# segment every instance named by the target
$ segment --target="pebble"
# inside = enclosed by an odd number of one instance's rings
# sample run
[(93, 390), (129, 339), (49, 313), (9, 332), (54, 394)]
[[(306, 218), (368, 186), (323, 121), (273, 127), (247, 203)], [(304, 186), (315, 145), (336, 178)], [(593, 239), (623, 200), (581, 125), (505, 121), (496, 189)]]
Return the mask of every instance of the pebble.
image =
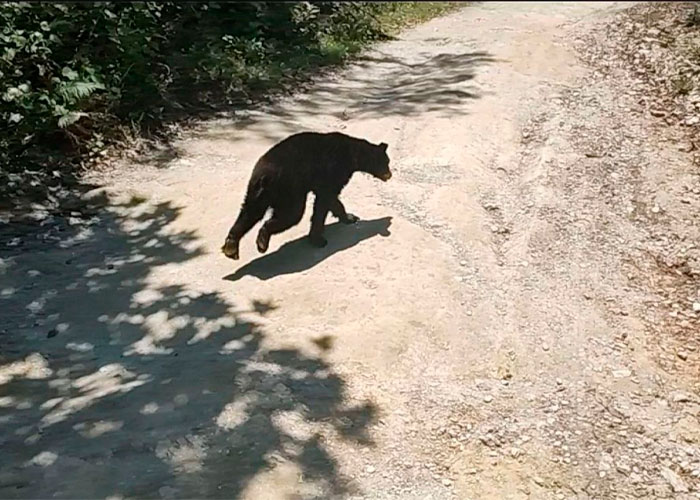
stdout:
[(549, 351), (550, 348), (548, 344), (547, 343), (543, 343), (542, 342), (541, 347), (544, 351)]
[(682, 350), (677, 352), (677, 355), (680, 359), (684, 361), (688, 359), (688, 353)]
[(484, 402), (489, 403), (493, 401), (493, 397), (490, 395), (485, 395), (483, 399)]
[(468, 262), (465, 260), (460, 261), (460, 266), (467, 266)]
[(367, 473), (373, 474), (376, 470), (376, 468), (374, 466), (368, 465), (365, 469)]
[(668, 482), (671, 486), (674, 492), (679, 493), (685, 493), (689, 492), (688, 487), (681, 477), (672, 470), (664, 466), (661, 470), (661, 474)]
[(693, 401), (693, 397), (689, 394), (682, 391), (675, 391), (671, 396), (671, 400), (676, 403), (691, 402)]
[(693, 311), (696, 312), (700, 312), (700, 302), (694, 302), (692, 306)]
[(447, 487), (451, 486), (452, 485), (452, 481), (446, 478), (444, 479), (442, 479), (442, 484)]

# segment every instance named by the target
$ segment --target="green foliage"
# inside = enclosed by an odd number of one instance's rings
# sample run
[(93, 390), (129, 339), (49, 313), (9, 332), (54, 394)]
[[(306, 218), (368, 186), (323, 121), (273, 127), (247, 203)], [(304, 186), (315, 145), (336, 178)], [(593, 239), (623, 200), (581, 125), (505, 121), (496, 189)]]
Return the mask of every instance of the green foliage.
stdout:
[(108, 144), (120, 124), (155, 127), (173, 113), (209, 106), (234, 103), (279, 86), (314, 67), (340, 63), (367, 43), (384, 38), (401, 26), (442, 13), (452, 7), (445, 3), (294, 2), (290, 3), (238, 2), (181, 3), (177, 2), (96, 2), (88, 3), (0, 2), (0, 169), (17, 170), (32, 164), (45, 168), (58, 150), (79, 158)]

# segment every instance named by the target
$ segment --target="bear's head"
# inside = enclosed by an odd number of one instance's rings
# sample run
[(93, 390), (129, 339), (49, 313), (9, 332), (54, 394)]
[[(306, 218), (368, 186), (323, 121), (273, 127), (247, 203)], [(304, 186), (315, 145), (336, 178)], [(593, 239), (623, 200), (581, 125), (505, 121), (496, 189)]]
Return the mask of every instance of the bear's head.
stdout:
[(361, 161), (360, 169), (365, 172), (383, 181), (387, 181), (392, 177), (392, 173), (389, 167), (390, 160), (387, 154), (388, 145), (385, 142), (378, 145), (370, 144)]

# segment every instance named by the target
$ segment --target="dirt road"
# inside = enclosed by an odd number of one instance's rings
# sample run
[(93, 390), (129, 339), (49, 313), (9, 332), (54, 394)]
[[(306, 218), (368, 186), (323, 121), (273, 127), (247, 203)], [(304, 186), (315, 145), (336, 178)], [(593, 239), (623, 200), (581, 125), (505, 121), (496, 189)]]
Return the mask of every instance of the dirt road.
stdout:
[[(1, 367), (0, 498), (184, 498), (305, 499), (309, 498), (424, 499), (697, 498), (700, 485), (698, 404), (685, 379), (660, 370), (638, 313), (655, 296), (635, 285), (624, 256), (645, 236), (633, 214), (657, 214), (658, 202), (645, 188), (672, 172), (683, 175), (684, 159), (678, 149), (655, 144), (644, 117), (629, 114), (624, 85), (592, 80), (592, 71), (576, 55), (577, 38), (625, 5), (606, 3), (492, 3), (472, 6), (404, 33), (398, 40), (381, 45), (339, 75), (322, 79), (305, 93), (235, 118), (205, 123), (178, 143), (176, 151), (106, 176), (111, 203), (90, 217), (78, 212), (38, 240), (3, 249), (1, 299), (8, 318), (2, 328), (5, 361)], [(241, 245), (241, 262), (226, 260), (219, 249), (241, 203), (244, 187), (255, 160), (275, 141), (300, 130), (335, 130), (389, 144), (394, 178), (386, 184), (358, 174), (344, 192), (345, 206), (363, 220), (354, 227), (331, 225), (325, 250), (306, 247), (308, 221), (273, 239), (267, 256), (256, 254), (253, 232)], [(89, 194), (98, 201), (105, 189)]]

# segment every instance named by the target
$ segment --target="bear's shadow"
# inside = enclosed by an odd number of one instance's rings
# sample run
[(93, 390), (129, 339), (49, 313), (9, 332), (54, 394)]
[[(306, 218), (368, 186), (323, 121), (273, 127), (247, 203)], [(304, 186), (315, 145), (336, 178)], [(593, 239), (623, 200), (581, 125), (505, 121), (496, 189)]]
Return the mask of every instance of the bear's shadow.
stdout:
[(236, 281), (245, 276), (253, 276), (263, 280), (267, 280), (277, 276), (296, 273), (307, 270), (336, 253), (350, 248), (365, 240), (377, 235), (388, 236), (392, 218), (386, 217), (372, 220), (361, 220), (351, 225), (346, 225), (338, 222), (325, 227), (325, 234), (328, 244), (322, 248), (315, 248), (310, 245), (306, 236), (297, 239), (284, 244), (277, 251), (260, 257), (244, 265), (235, 272), (224, 277), (223, 280)]

